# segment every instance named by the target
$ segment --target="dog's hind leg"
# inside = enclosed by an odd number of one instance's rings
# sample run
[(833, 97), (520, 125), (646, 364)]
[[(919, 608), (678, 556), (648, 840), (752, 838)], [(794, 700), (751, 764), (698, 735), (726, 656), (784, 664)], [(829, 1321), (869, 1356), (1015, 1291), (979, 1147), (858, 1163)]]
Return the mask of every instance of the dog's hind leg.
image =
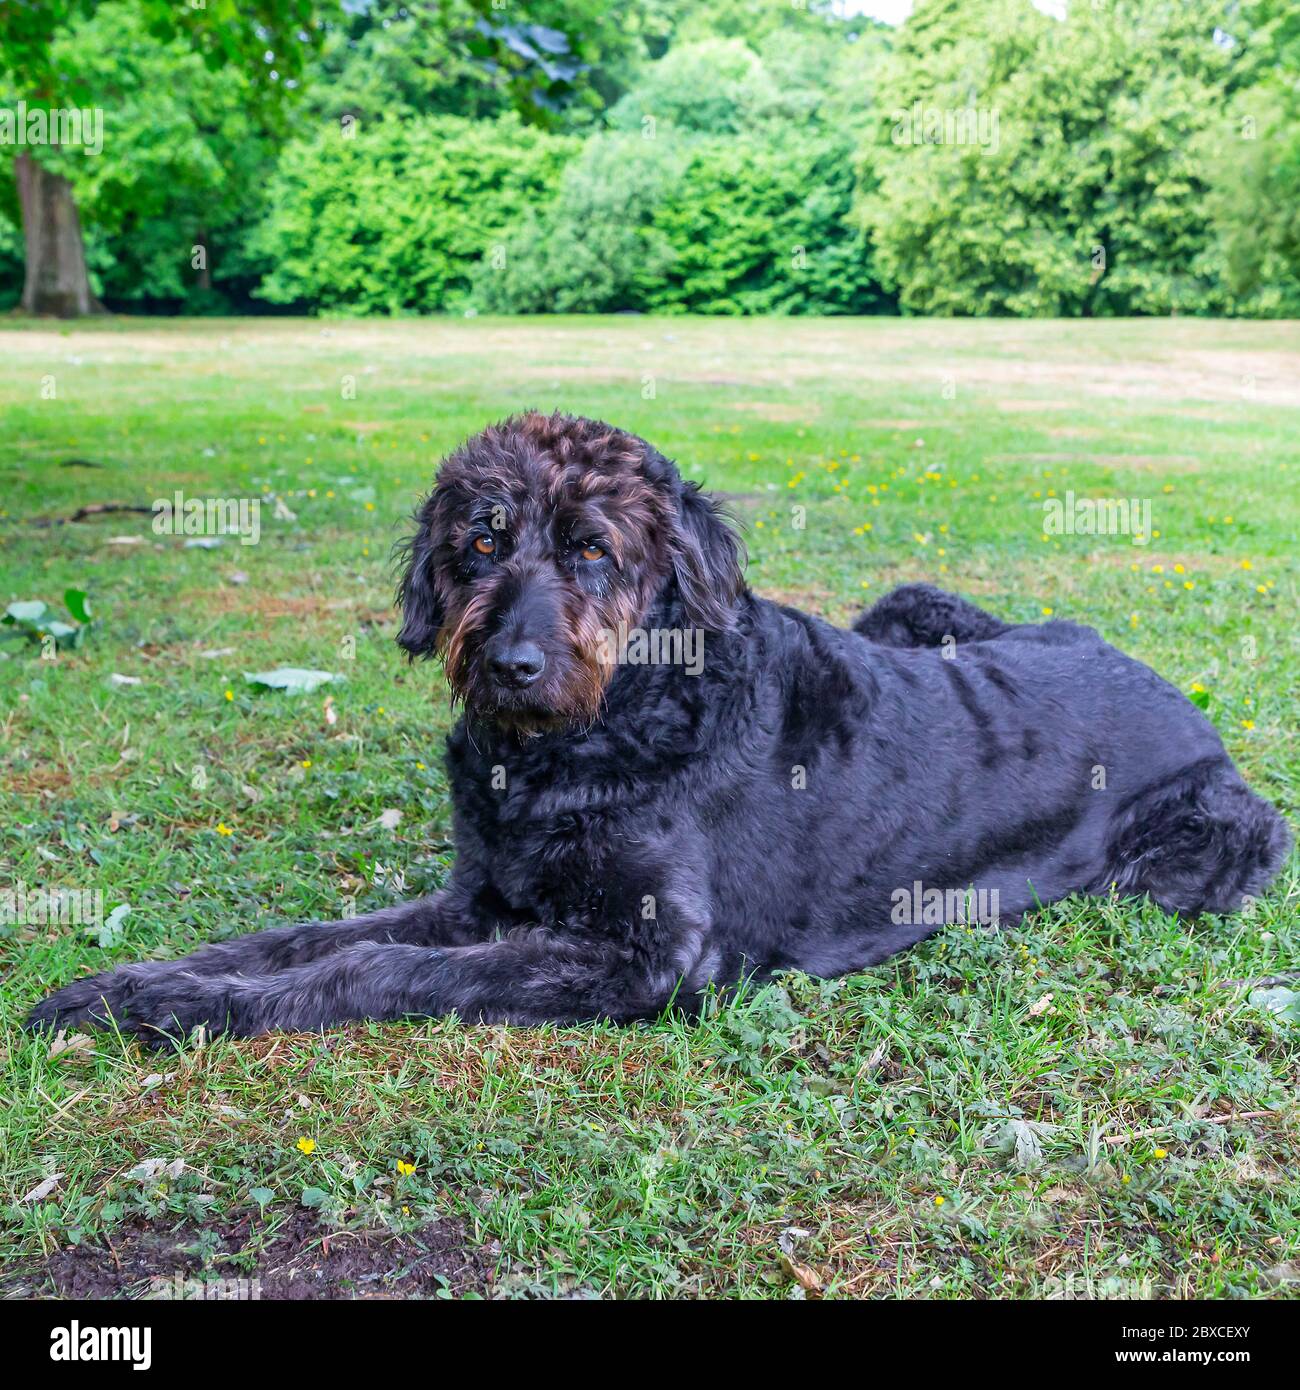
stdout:
[(481, 923), (468, 898), (451, 889), (364, 916), (344, 920), (272, 928), (208, 945), (179, 960), (133, 964), (79, 980), (47, 997), (28, 1017), (27, 1027), (70, 1027), (120, 1016), (141, 989), (165, 987), (169, 979), (224, 975), (262, 976), (293, 969), (366, 942), (427, 946), (464, 945), (488, 936), (492, 924)]
[(1291, 833), (1279, 812), (1247, 787), (1230, 763), (1216, 759), (1193, 767), (1168, 784), (1139, 794), (1121, 812), (1107, 849), (1108, 871), (1094, 892), (1118, 891), (1121, 895), (1147, 894), (1164, 910), (1186, 915), (1232, 912), (1265, 889), (1282, 865), (1291, 845)]
[(908, 584), (893, 590), (855, 620), (852, 629), (875, 643), (898, 647), (939, 646), (947, 640), (962, 642), (984, 640), (1002, 635), (1013, 627), (962, 598), (926, 584)]

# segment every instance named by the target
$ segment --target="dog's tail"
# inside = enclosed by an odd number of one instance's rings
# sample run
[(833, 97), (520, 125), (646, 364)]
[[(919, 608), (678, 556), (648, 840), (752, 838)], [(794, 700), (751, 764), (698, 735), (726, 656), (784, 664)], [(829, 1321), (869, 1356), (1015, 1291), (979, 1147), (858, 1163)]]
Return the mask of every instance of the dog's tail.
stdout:
[(898, 647), (940, 646), (947, 639), (963, 642), (979, 641), (1001, 635), (1013, 627), (962, 598), (926, 584), (908, 584), (895, 589), (859, 616), (852, 625), (854, 631), (876, 643)]

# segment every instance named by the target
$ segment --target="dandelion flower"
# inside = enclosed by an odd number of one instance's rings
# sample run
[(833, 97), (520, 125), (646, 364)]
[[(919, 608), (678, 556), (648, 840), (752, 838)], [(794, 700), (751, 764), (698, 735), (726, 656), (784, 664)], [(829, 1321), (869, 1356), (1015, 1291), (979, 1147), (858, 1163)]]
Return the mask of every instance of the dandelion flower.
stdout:
[(316, 1150), (316, 1143), (314, 1139), (304, 1136), (297, 1139), (296, 1148), (305, 1155), (311, 1155)]

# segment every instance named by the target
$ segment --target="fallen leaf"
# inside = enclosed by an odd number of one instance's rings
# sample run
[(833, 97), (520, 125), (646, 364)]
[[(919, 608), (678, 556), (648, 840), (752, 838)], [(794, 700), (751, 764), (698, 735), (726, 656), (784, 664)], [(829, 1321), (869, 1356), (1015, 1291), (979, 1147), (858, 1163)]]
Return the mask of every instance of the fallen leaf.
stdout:
[(1040, 997), (1035, 1003), (1031, 1005), (1028, 1012), (1031, 1017), (1036, 1017), (1048, 1013), (1056, 1012), (1052, 1007), (1053, 993), (1047, 993)]
[(94, 1040), (89, 1034), (75, 1033), (69, 1037), (66, 1029), (60, 1029), (51, 1044), (47, 1056), (51, 1058), (70, 1053), (77, 1055), (93, 1052)]
[(303, 668), (281, 667), (263, 672), (244, 672), (244, 679), (248, 684), (265, 688), (283, 690), (289, 693), (310, 693), (321, 685), (343, 679), (342, 675)]
[(822, 1287), (822, 1279), (818, 1272), (810, 1266), (801, 1264), (782, 1252), (780, 1256), (780, 1260), (782, 1267), (791, 1278), (804, 1289), (811, 1292), (819, 1292)]
[(1300, 1023), (1300, 992), (1281, 986), (1268, 989), (1258, 989), (1251, 992), (1249, 1002), (1252, 1006), (1266, 1010), (1285, 1022), (1292, 1023)]
[(60, 1172), (52, 1175), (40, 1182), (21, 1199), (24, 1203), (42, 1201), (54, 1191), (64, 1174)]
[(386, 830), (394, 830), (400, 825), (402, 818), (402, 813), (400, 809), (390, 808), (384, 810), (379, 817), (379, 825)]

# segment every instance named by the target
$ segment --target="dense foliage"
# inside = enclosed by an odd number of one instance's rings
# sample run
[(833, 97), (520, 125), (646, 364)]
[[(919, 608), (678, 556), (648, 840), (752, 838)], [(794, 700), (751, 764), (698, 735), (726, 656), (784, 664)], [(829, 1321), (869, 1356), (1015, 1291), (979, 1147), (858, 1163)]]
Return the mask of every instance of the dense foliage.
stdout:
[[(285, 14), (311, 14), (287, 68), (288, 116), (258, 99), (267, 80), (157, 21), (149, 0), (54, 5), (48, 71), (77, 74), (76, 98), (106, 108), (104, 153), (46, 152), (41, 158), (73, 179), (98, 292), (111, 307), (211, 312), (286, 309), (356, 313), (488, 311), (1089, 315), (1300, 313), (1300, 0), (1130, 0), (1070, 5), (1063, 21), (1046, 17), (1025, 0), (923, 0), (897, 30), (820, 8), (731, 0), (701, 8), (679, 0), (635, 0), (615, 13), (600, 0), (538, 0), (518, 23), (485, 0), (351, 0), (345, 5), (284, 4)], [(0, 305), (15, 299), (23, 260), (12, 181), (0, 171)], [(0, 80), (0, 109), (25, 97), (11, 64)], [(0, 37), (36, 50), (33, 34)]]

